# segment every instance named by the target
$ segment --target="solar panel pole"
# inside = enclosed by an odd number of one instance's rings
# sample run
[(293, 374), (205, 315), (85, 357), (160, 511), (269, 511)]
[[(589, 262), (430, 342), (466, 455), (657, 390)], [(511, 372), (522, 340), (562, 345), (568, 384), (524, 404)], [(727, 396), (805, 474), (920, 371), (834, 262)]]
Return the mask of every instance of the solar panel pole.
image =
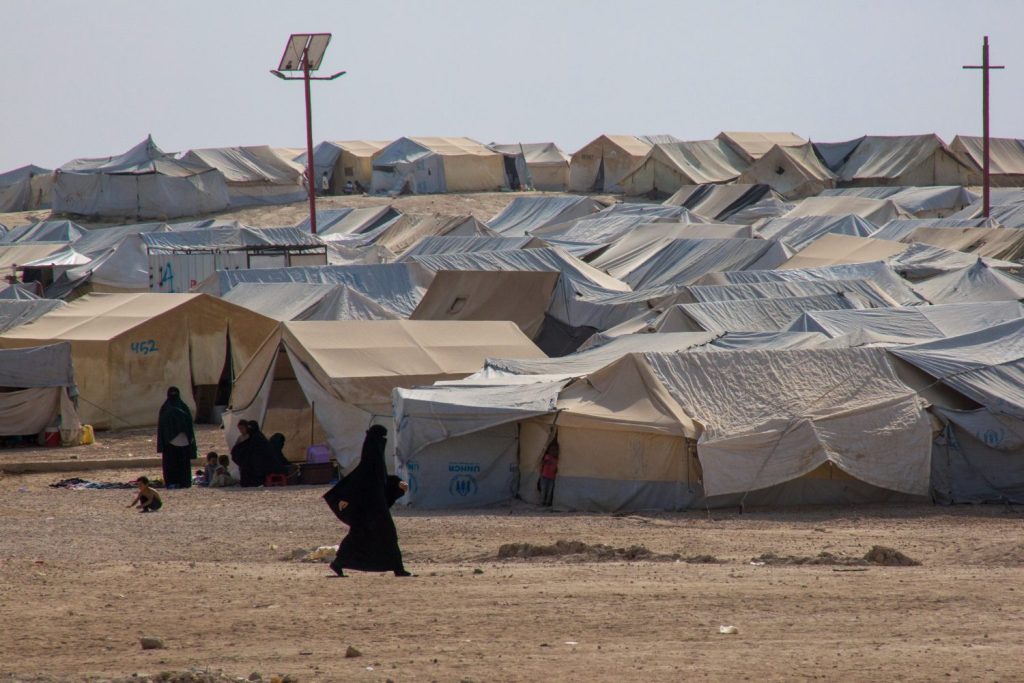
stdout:
[(990, 131), (989, 100), (989, 72), (993, 69), (1004, 69), (1004, 66), (992, 66), (989, 61), (989, 45), (988, 36), (984, 36), (982, 51), (982, 65), (964, 65), (962, 69), (982, 69), (982, 80), (983, 100), (982, 105), (983, 127), (983, 215), (986, 218), (990, 217)]
[(306, 172), (309, 203), (311, 235), (317, 233), (316, 215), (315, 178), (315, 166), (313, 152), (311, 95), (309, 61), (309, 50), (308, 45), (304, 48), (302, 61), (305, 96), (306, 124), (307, 159)]
[[(311, 92), (310, 81), (315, 80), (334, 80), (348, 72), (344, 70), (325, 77), (311, 76), (311, 72), (318, 70), (332, 34), (326, 33), (318, 34), (291, 34), (277, 70), (270, 70), (273, 75), (283, 80), (304, 80), (306, 124), (306, 169), (305, 174), (309, 203), (311, 234), (317, 234), (316, 213), (316, 192), (315, 163), (313, 151)], [(283, 72), (296, 72), (301, 70), (302, 76), (288, 76)]]

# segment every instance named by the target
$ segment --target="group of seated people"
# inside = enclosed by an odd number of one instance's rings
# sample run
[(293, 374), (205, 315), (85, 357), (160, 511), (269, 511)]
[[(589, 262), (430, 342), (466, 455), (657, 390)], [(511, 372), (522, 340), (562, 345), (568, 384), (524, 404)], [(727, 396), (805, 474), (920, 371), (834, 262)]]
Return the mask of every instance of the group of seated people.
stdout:
[[(257, 422), (243, 420), (238, 423), (239, 435), (235, 445), (231, 448), (230, 457), (214, 452), (207, 453), (207, 463), (204, 469), (196, 472), (196, 484), (214, 487), (226, 487), (240, 485), (244, 487), (253, 487), (265, 485), (271, 475), (280, 475), (287, 482), (291, 483), (297, 473), (297, 468), (287, 460), (283, 453), (285, 437), (277, 432), (268, 439), (261, 431)], [(239, 478), (235, 480), (230, 471), (231, 461), (238, 466)]]

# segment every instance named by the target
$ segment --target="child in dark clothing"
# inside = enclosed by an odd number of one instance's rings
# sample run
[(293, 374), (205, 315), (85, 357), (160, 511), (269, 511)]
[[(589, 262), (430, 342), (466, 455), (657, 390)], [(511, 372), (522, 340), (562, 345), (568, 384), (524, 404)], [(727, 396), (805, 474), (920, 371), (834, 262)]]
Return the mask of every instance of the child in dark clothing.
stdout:
[(542, 457), (541, 464), (541, 474), (539, 482), (542, 500), (542, 505), (548, 507), (552, 506), (555, 480), (557, 476), (560, 449), (557, 440), (550, 443)]
[(138, 488), (138, 495), (127, 507), (137, 506), (141, 513), (158, 511), (162, 506), (162, 502), (158, 494), (154, 489), (150, 487), (150, 483), (147, 477), (143, 476), (136, 481)]

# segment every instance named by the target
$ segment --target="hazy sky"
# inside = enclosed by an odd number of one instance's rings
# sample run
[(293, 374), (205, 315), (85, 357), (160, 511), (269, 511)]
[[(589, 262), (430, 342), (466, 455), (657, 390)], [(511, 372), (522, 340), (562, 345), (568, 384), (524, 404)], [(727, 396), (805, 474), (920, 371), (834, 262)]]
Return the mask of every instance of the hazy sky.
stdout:
[(936, 132), (948, 141), (957, 133), (980, 134), (980, 72), (963, 72), (960, 65), (979, 62), (982, 35), (990, 35), (993, 60), (1009, 68), (993, 74), (993, 135), (1024, 137), (1024, 42), (1018, 39), (1024, 16), (1024, 1), (934, 0), (782, 0), (745, 2), (722, 0), (391, 0), (271, 2), (256, 0), (0, 0), (0, 48), (6, 67), (0, 82), (0, 172), (29, 162), (53, 168), (73, 158), (118, 154), (150, 134), (166, 152), (201, 147), (262, 144), (304, 146), (303, 86), (271, 77), (290, 32), (333, 32), (322, 71), (349, 70), (339, 81), (314, 85), (314, 139), (392, 139), (404, 135), (466, 135), (482, 142), (555, 141), (569, 153), (600, 133), (671, 133), (683, 139), (706, 139), (723, 130), (787, 130), (824, 142), (862, 135)]

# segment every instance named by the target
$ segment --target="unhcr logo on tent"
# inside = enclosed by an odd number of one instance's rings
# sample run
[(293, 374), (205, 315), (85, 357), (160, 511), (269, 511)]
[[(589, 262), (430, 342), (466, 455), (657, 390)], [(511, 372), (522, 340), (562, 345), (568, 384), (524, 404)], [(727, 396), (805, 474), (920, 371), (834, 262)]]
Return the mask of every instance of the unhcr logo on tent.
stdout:
[(479, 463), (459, 462), (448, 462), (448, 471), (454, 473), (479, 473), (481, 468)]
[(477, 482), (475, 477), (469, 474), (459, 474), (451, 478), (449, 485), (449, 494), (453, 497), (466, 497), (476, 494), (478, 487)]

